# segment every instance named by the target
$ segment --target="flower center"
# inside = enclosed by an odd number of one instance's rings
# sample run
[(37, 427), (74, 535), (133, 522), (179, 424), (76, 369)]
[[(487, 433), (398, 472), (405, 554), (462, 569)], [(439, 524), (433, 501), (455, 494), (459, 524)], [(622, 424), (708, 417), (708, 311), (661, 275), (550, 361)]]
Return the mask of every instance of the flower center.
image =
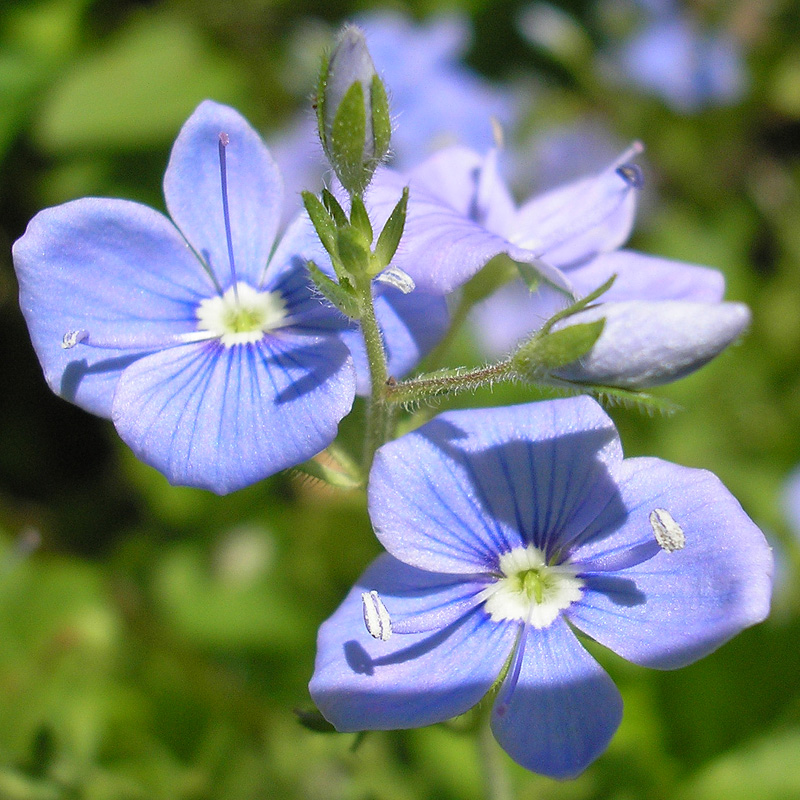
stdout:
[(285, 303), (280, 293), (258, 291), (246, 283), (240, 281), (221, 295), (202, 300), (196, 310), (199, 331), (206, 331), (219, 340), (226, 347), (241, 344), (253, 343), (259, 341), (265, 333), (281, 326), (287, 317)]
[(498, 561), (502, 576), (481, 592), (486, 610), (494, 621), (511, 620), (527, 621), (532, 627), (541, 629), (549, 626), (562, 610), (581, 598), (584, 583), (573, 566), (565, 563), (553, 565), (546, 564), (544, 553), (532, 544), (524, 548), (520, 547), (502, 555)]

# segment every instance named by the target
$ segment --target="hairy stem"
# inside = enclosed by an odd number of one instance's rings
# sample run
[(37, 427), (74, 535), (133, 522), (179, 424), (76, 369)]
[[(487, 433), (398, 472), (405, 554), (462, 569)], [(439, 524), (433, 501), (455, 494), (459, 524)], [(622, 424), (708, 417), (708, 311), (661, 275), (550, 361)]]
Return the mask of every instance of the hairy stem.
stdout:
[(364, 474), (368, 474), (375, 452), (390, 436), (389, 427), (393, 418), (387, 396), (388, 369), (385, 349), (382, 336), (375, 313), (371, 289), (369, 284), (362, 293), (362, 305), (361, 328), (366, 350), (370, 373), (371, 390), (367, 410), (366, 429), (364, 441), (363, 466)]
[(473, 369), (462, 369), (446, 370), (435, 373), (430, 373), (411, 380), (389, 384), (384, 390), (387, 401), (392, 404), (404, 404), (422, 401), (441, 394), (453, 394), (462, 391), (472, 390), (489, 385), (497, 381), (509, 381), (517, 379), (517, 374), (508, 359), (497, 363)]

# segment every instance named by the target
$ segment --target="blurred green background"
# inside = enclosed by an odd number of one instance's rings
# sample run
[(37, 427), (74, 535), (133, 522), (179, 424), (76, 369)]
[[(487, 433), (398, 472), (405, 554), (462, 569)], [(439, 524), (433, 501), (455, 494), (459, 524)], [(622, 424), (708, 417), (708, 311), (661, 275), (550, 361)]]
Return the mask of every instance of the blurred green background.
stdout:
[[(10, 247), (37, 210), (84, 195), (128, 197), (163, 209), (161, 181), (171, 142), (196, 103), (207, 97), (237, 106), (271, 141), (311, 93), (320, 41), (342, 20), (373, 5), (311, 0), (6, 1), (0, 14), (0, 361), (4, 374), (0, 406), (0, 791), (1, 800), (179, 800), (484, 798), (484, 777), (474, 739), (447, 726), (355, 737), (310, 731), (298, 723), (293, 709), (307, 709), (316, 630), (377, 551), (360, 494), (340, 494), (284, 474), (226, 498), (171, 486), (132, 457), (111, 426), (50, 395), (18, 310)], [(644, 140), (649, 189), (632, 244), (645, 251), (717, 267), (726, 273), (729, 298), (750, 303), (755, 319), (746, 339), (702, 371), (659, 392), (683, 407), (667, 419), (614, 408), (628, 455), (649, 454), (716, 472), (771, 539), (779, 566), (772, 618), (692, 667), (666, 674), (633, 667), (607, 652), (597, 655), (624, 692), (625, 718), (607, 753), (576, 781), (559, 783), (527, 773), (500, 753), (516, 797), (582, 799), (780, 800), (800, 797), (800, 552), (782, 509), (784, 477), (800, 460), (800, 5), (770, 0), (699, 0), (683, 10), (733, 36), (742, 48), (748, 80), (743, 96), (729, 105), (680, 114), (656, 97), (608, 78), (600, 57), (623, 35), (629, 9), (624, 2), (561, 2), (544, 8), (562, 22), (562, 35), (526, 38), (518, 22), (529, 6), (515, 0), (428, 1), (403, 5), (420, 20), (443, 9), (467, 14), (475, 32), (467, 63), (494, 81), (510, 82), (529, 105), (522, 128), (530, 135), (592, 122), (620, 141)], [(458, 400), (458, 405), (519, 401), (528, 396), (518, 388)], [(456, 343), (460, 358), (477, 359), (467, 337)]]

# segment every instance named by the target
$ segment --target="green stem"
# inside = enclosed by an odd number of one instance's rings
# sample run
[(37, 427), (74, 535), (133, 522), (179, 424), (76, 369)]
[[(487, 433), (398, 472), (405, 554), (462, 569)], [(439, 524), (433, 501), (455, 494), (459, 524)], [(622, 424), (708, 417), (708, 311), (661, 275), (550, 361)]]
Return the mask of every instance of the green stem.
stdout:
[(504, 757), (492, 733), (490, 725), (490, 714), (486, 714), (478, 732), (478, 749), (479, 759), (483, 767), (485, 788), (487, 800), (514, 800), (514, 795), (510, 779), (503, 761)]
[(391, 383), (384, 388), (386, 400), (392, 404), (415, 403), (442, 394), (453, 394), (461, 391), (472, 390), (500, 381), (516, 380), (518, 376), (509, 359), (494, 364), (472, 369), (464, 369), (446, 370), (421, 376), (417, 378), (397, 383)]
[(364, 474), (368, 474), (375, 452), (390, 436), (389, 426), (393, 415), (390, 411), (390, 406), (387, 400), (387, 384), (389, 377), (385, 349), (382, 336), (375, 314), (371, 288), (368, 284), (362, 292), (362, 304), (361, 328), (366, 350), (370, 373), (371, 391), (367, 409), (366, 430), (364, 441), (363, 468)]

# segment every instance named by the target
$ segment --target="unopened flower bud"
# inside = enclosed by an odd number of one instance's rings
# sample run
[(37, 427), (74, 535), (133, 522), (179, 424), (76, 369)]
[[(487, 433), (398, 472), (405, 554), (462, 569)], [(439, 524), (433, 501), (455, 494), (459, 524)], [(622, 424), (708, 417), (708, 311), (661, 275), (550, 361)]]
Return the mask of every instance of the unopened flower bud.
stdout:
[(751, 319), (749, 308), (741, 303), (704, 303), (680, 301), (631, 301), (600, 304), (573, 315), (555, 325), (554, 331), (573, 325), (605, 319), (602, 333), (589, 352), (576, 361), (553, 371), (552, 376), (576, 383), (595, 384), (636, 389), (658, 385), (678, 379), (694, 371), (718, 355), (746, 329)]
[(320, 77), (317, 109), (319, 132), (325, 153), (345, 189), (352, 194), (361, 195), (371, 179), (374, 170), (387, 153), (390, 139), (391, 127), (386, 90), (376, 71), (362, 30), (347, 24), (340, 33), (329, 59), (323, 66)]

